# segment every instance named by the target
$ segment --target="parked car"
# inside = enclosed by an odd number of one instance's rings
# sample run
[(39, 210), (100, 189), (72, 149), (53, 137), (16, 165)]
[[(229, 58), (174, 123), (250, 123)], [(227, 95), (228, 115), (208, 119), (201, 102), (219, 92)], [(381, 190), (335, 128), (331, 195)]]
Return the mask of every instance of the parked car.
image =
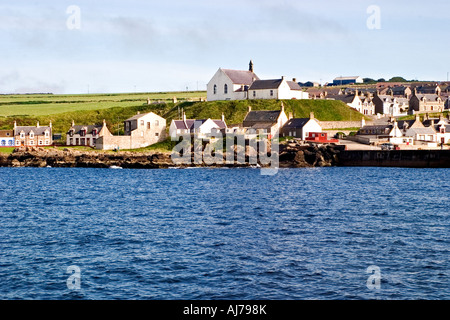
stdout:
[(381, 145), (381, 149), (384, 150), (394, 150), (394, 145), (390, 143), (384, 143)]

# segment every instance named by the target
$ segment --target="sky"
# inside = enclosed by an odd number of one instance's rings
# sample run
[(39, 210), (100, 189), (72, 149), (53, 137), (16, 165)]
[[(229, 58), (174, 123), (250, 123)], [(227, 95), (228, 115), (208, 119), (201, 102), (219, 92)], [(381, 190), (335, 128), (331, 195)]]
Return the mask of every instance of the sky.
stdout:
[(0, 94), (17, 93), (42, 93), (67, 94), (206, 90), (206, 84), (219, 68), (247, 70), (249, 61), (253, 60), (255, 73), (262, 79), (274, 79), (283, 76), (301, 81), (330, 82), (337, 76), (358, 76), (376, 79), (401, 76), (407, 79), (446, 81), (450, 70), (449, 56), (450, 44), (446, 37), (450, 8), (449, 0), (421, 1), (350, 0), (280, 1), (252, 0), (176, 0), (155, 1), (151, 0), (103, 1), (67, 0), (0, 0)]

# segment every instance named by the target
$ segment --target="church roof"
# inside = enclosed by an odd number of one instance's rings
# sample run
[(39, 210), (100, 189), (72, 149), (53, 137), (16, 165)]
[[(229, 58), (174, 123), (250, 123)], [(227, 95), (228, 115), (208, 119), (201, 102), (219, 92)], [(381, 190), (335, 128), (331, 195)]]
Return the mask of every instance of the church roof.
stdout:
[(259, 78), (254, 72), (241, 70), (221, 69), (232, 81), (234, 84), (243, 85), (251, 85), (255, 80), (259, 80)]

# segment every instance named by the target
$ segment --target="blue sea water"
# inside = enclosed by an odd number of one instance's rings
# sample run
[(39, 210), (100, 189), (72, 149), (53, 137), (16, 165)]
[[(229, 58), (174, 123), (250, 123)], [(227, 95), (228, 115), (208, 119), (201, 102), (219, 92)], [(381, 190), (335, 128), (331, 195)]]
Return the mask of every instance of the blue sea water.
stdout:
[[(448, 205), (450, 190), (450, 171), (446, 169), (370, 168), (335, 168), (283, 169), (273, 176), (262, 176), (259, 169), (197, 169), (129, 170), (62, 168), (0, 168), (0, 299), (208, 299), (320, 299), (450, 299), (450, 223)], [(67, 286), (69, 266), (77, 266), (80, 272), (79, 290)], [(369, 266), (377, 266), (380, 271), (379, 289), (367, 286)]]

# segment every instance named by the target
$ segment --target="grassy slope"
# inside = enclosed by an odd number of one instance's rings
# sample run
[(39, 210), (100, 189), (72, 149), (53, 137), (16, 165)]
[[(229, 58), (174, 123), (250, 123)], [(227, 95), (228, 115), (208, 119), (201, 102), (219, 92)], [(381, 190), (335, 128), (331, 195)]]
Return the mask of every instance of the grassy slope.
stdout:
[[(160, 94), (138, 94), (55, 96), (51, 95), (15, 96), (0, 96), (0, 129), (12, 129), (14, 121), (19, 125), (36, 125), (37, 120), (42, 125), (48, 125), (49, 121), (52, 121), (54, 133), (62, 133), (64, 139), (73, 119), (76, 124), (101, 124), (104, 118), (112, 134), (123, 134), (123, 121), (139, 112), (153, 112), (166, 118), (168, 127), (172, 119), (178, 118), (179, 112), (184, 109), (188, 118), (202, 119), (207, 118), (220, 119), (223, 112), (228, 125), (241, 124), (250, 105), (253, 110), (279, 110), (281, 106), (281, 101), (275, 100), (261, 100), (194, 102), (186, 101), (181, 97), (176, 97), (180, 102), (174, 104), (171, 100), (175, 93), (162, 93)], [(362, 115), (339, 101), (311, 100), (284, 100), (286, 114), (292, 111), (295, 117), (309, 117), (310, 112), (314, 112), (316, 118), (325, 121), (346, 121), (350, 120), (357, 121), (361, 119)], [(147, 104), (147, 97), (154, 100), (167, 98), (166, 102), (159, 104)], [(15, 106), (16, 115), (9, 115), (3, 110)], [(65, 105), (70, 97), (73, 108)], [(191, 99), (196, 94), (198, 99), (200, 93), (191, 93)], [(34, 115), (18, 115), (30, 113), (33, 109)], [(156, 147), (167, 148), (164, 144)], [(44, 103), (35, 103), (40, 101), (47, 101)], [(101, 101), (106, 101), (102, 106)]]

